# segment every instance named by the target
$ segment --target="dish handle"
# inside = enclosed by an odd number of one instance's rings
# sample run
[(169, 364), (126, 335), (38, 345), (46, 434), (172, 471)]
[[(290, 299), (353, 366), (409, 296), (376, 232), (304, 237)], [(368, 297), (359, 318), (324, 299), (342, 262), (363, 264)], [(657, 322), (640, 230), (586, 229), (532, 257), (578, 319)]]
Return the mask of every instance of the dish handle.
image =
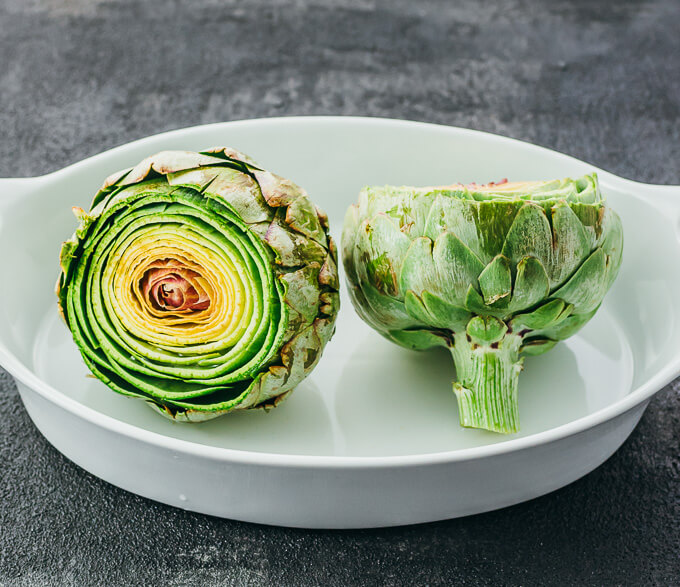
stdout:
[(31, 177), (27, 178), (0, 178), (0, 217), (5, 215), (6, 211), (14, 201), (21, 198), (35, 188), (39, 182), (40, 177)]
[(644, 189), (645, 193), (653, 203), (656, 206), (664, 212), (674, 223), (680, 238), (680, 185), (662, 185), (644, 184)]

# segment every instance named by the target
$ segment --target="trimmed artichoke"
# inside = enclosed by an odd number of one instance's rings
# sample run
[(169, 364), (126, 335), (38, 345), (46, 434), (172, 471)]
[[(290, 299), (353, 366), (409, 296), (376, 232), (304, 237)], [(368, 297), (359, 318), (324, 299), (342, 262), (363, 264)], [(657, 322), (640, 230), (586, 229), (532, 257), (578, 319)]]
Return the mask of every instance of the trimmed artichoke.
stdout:
[(332, 334), (339, 305), (336, 247), (328, 234), (327, 217), (312, 204), (305, 191), (290, 181), (263, 170), (247, 157), (227, 147), (197, 153), (172, 151), (158, 153), (133, 168), (112, 175), (94, 197), (91, 212), (73, 209), (81, 225), (61, 249), (61, 274), (56, 288), (60, 310), (90, 371), (112, 389), (126, 395), (144, 399), (161, 414), (179, 421), (203, 421), (237, 409), (275, 405), (312, 371)]
[(596, 312), (619, 270), (623, 244), (622, 225), (616, 213), (604, 203), (595, 174), (578, 179), (426, 188), (402, 187), (367, 187), (361, 191), (358, 204), (348, 208), (342, 236), (342, 256), (353, 304), (361, 317), (383, 336), (404, 347), (421, 350), (441, 345), (450, 348), (458, 379), (454, 384), (462, 426), (513, 434), (519, 430), (517, 382), (523, 363), (520, 354), (541, 354), (579, 330)]

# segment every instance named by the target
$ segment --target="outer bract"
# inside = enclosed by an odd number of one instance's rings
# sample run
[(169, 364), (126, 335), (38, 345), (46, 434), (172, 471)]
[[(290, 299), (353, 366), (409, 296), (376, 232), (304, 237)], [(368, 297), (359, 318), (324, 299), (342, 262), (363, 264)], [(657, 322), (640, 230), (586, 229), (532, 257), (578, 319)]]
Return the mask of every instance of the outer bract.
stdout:
[(579, 330), (595, 313), (619, 270), (623, 244), (622, 227), (618, 215), (603, 203), (595, 174), (580, 179), (425, 188), (401, 187), (367, 187), (360, 193), (359, 202), (347, 211), (342, 238), (343, 261), (354, 307), (364, 320), (384, 336), (405, 347), (422, 350), (437, 346), (448, 346), (455, 362), (458, 381), (454, 383), (462, 425), (505, 433), (519, 431), (517, 387), (523, 360), (519, 354), (540, 354)]
[(247, 157), (229, 148), (219, 148), (199, 153), (172, 151), (162, 152), (110, 177), (95, 196), (90, 213), (74, 208), (81, 225), (61, 249), (61, 275), (57, 288), (60, 309), (91, 372), (116, 392), (143, 399), (167, 417), (187, 421), (206, 420), (236, 409), (273, 405), (295, 387), (313, 369), (332, 334), (339, 304), (336, 248), (328, 234), (327, 217), (313, 205), (305, 192), (292, 182), (260, 169)]

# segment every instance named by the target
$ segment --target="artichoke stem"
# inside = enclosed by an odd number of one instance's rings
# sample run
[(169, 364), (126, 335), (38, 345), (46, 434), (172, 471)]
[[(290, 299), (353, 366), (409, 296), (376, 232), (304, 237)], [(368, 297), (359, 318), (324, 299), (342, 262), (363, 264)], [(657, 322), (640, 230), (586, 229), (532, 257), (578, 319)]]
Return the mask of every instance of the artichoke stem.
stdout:
[(507, 334), (499, 341), (493, 344), (479, 344), (470, 340), (466, 333), (455, 334), (452, 354), (456, 368), (458, 381), (452, 385), (458, 401), (461, 425), (465, 427), (480, 428), (505, 434), (519, 432), (518, 389), (518, 378), (524, 361), (518, 357), (522, 338), (514, 334)]

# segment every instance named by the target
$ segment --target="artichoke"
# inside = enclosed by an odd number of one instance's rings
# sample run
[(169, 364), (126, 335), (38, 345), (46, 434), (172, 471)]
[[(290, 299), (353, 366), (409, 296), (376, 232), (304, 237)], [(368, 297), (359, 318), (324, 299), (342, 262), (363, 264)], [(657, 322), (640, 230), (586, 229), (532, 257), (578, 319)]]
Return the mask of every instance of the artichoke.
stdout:
[(342, 235), (342, 255), (352, 301), (359, 315), (383, 336), (404, 347), (420, 350), (438, 346), (450, 348), (458, 381), (453, 383), (462, 425), (504, 433), (519, 431), (518, 379), (524, 361), (519, 354), (538, 355), (579, 330), (596, 312), (619, 270), (623, 244), (622, 225), (616, 213), (604, 203), (595, 174), (578, 179), (526, 182), (459, 185), (432, 188), (396, 187), (367, 187), (361, 191), (358, 204), (348, 208)]
[(57, 293), (60, 310), (86, 363), (94, 375), (120, 394), (144, 399), (161, 414), (180, 421), (203, 421), (237, 409), (275, 405), (312, 371), (332, 334), (339, 306), (337, 252), (328, 232), (328, 219), (295, 183), (259, 168), (251, 159), (227, 147), (198, 152), (164, 151), (146, 159), (133, 168), (112, 175), (94, 198), (90, 213), (74, 207), (79, 225), (73, 236), (62, 245)]

